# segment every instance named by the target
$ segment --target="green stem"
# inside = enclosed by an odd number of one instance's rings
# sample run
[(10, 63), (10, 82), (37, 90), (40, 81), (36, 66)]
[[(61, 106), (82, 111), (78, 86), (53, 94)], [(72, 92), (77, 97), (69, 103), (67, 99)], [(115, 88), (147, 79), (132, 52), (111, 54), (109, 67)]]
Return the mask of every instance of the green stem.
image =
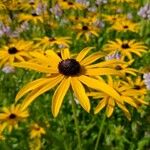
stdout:
[(81, 141), (80, 132), (79, 128), (79, 124), (78, 119), (76, 115), (76, 105), (74, 99), (73, 93), (74, 92), (70, 91), (71, 99), (72, 108), (74, 121), (75, 122), (76, 134), (77, 134), (78, 144), (79, 150), (82, 150)]
[(98, 150), (98, 147), (101, 135), (102, 135), (102, 130), (103, 130), (106, 118), (106, 115), (104, 115), (102, 119), (101, 123), (98, 134), (95, 146), (95, 149), (93, 150)]
[[(63, 117), (62, 116), (62, 120), (63, 128), (64, 128), (65, 138), (67, 138), (67, 131), (64, 120), (63, 121)], [(68, 145), (65, 139), (64, 142), (65, 150), (69, 150)]]

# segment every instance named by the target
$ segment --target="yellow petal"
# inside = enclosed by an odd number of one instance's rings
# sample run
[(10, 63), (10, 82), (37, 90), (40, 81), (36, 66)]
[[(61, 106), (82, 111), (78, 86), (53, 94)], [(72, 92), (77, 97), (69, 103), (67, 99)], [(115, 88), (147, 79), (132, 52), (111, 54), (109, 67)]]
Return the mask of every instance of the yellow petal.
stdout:
[(108, 68), (92, 68), (94, 69), (90, 68), (92, 69), (86, 69), (85, 67), (86, 72), (85, 70), (85, 75), (91, 75), (89, 76), (98, 75), (122, 75), (120, 71), (114, 69)]
[(35, 89), (43, 85), (45, 85), (45, 84), (50, 82), (51, 81), (51, 77), (50, 79), (48, 78), (41, 78), (39, 79), (38, 79), (29, 83), (25, 86), (17, 93), (16, 98), (15, 97), (16, 102), (24, 95), (30, 91)]
[(90, 64), (94, 62), (104, 56), (104, 54), (102, 54), (98, 52), (99, 53), (95, 53), (87, 57), (80, 62), (80, 64), (85, 66)]
[(68, 59), (70, 59), (70, 53), (68, 48), (64, 48), (66, 49), (62, 49), (61, 52), (61, 56), (63, 60)]
[(41, 65), (39, 65), (35, 63), (27, 62), (22, 62), (18, 63), (13, 63), (13, 66), (18, 67), (29, 69), (31, 69), (39, 72), (48, 73), (57, 73), (57, 70), (52, 68), (45, 67)]
[(79, 101), (82, 107), (88, 112), (90, 111), (90, 104), (89, 99), (85, 92), (85, 90), (83, 86), (79, 80), (75, 77), (72, 77), (71, 81), (71, 85), (73, 90), (75, 94), (75, 95)]
[(106, 113), (107, 117), (110, 117), (112, 114), (114, 110), (115, 103), (113, 99), (111, 97), (110, 99), (109, 97), (108, 102), (106, 110)]
[(50, 59), (52, 65), (57, 66), (61, 60), (61, 59), (55, 52), (51, 50), (48, 50), (45, 52), (46, 54)]
[(127, 103), (136, 108), (138, 108), (138, 106), (132, 98), (128, 97), (122, 96), (123, 101)]
[(96, 107), (94, 111), (94, 114), (96, 114), (100, 111), (106, 106), (107, 102), (107, 97), (106, 97), (101, 100), (100, 101)]
[(90, 50), (94, 48), (95, 47), (87, 47), (85, 48), (80, 52), (76, 58), (76, 60), (80, 62), (83, 58), (84, 60), (84, 58)]
[(99, 63), (92, 65), (88, 66), (88, 68), (99, 67), (110, 67), (114, 64), (122, 64), (126, 63), (120, 60), (106, 60), (108, 61), (103, 61)]
[(35, 101), (35, 98), (47, 91), (54, 87), (60, 82), (62, 81), (63, 77), (64, 76), (56, 76), (58, 77), (51, 78), (51, 80), (48, 84), (44, 85), (40, 86), (42, 87), (37, 88), (30, 93), (24, 100), (21, 106), (23, 108), (21, 109), (26, 109), (33, 101), (34, 99)]
[(52, 113), (55, 118), (58, 114), (60, 109), (60, 108), (62, 104), (63, 99), (66, 93), (67, 92), (70, 85), (70, 81), (71, 77), (67, 77), (69, 78), (64, 78), (62, 82), (60, 84), (56, 90), (52, 99)]

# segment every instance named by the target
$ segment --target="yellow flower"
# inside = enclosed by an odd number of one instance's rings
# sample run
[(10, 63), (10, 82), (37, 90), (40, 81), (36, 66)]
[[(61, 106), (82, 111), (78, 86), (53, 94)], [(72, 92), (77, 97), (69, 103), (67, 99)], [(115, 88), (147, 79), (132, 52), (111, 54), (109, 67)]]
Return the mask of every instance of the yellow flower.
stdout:
[(77, 32), (77, 38), (76, 36), (77, 40), (80, 39), (81, 36), (84, 36), (87, 42), (88, 41), (90, 40), (90, 36), (93, 35), (97, 37), (99, 36), (98, 32), (101, 30), (99, 29), (93, 25), (84, 25), (79, 23), (79, 24), (73, 26), (72, 29)]
[(118, 3), (122, 3), (126, 2), (129, 3), (133, 3), (135, 1), (133, 0), (110, 0), (113, 2)]
[(110, 22), (108, 23), (113, 24), (117, 22), (121, 21), (126, 18), (126, 16), (118, 14), (112, 15), (108, 15), (104, 14), (102, 15), (104, 19), (104, 21)]
[[(131, 118), (130, 114), (125, 105), (125, 102), (133, 107), (138, 108), (139, 104), (147, 104), (144, 100), (138, 99), (139, 97), (137, 96), (141, 96), (141, 93), (137, 93), (139, 92), (135, 89), (133, 91), (132, 87), (123, 83), (119, 80), (115, 80), (110, 76), (108, 76), (108, 84), (115, 89), (119, 93), (121, 98), (120, 97), (120, 102), (119, 102), (109, 95), (105, 93), (99, 92), (92, 92), (87, 95), (92, 96), (94, 96), (96, 98), (100, 98), (100, 101), (95, 109), (95, 114), (96, 114), (100, 111), (105, 107), (106, 107), (106, 113), (107, 117), (110, 117), (112, 115), (115, 108), (116, 103), (118, 107), (125, 113), (126, 117), (130, 120)], [(123, 105), (120, 105), (121, 104)]]
[(69, 1), (65, 0), (58, 0), (58, 4), (60, 7), (60, 8), (65, 10), (72, 9), (77, 10), (77, 9), (81, 10), (85, 8), (84, 5), (82, 5), (79, 3)]
[(19, 105), (14, 106), (16, 105), (11, 105), (9, 108), (5, 107), (3, 108), (1, 113), (0, 114), (0, 122), (2, 123), (2, 127), (8, 128), (8, 131), (11, 132), (13, 128), (18, 128), (18, 122), (21, 121), (29, 116), (28, 111), (24, 109), (23, 111), (21, 105), (17, 104)]
[(144, 81), (143, 81), (141, 76), (137, 76), (137, 77), (132, 79), (131, 77), (126, 77), (126, 82), (123, 83), (127, 86), (128, 86), (132, 87), (133, 91), (133, 95), (135, 92), (136, 91), (140, 94), (144, 96), (147, 92), (147, 91)]
[(39, 23), (43, 23), (43, 19), (41, 15), (36, 13), (36, 12), (29, 14), (25, 13), (27, 14), (23, 13), (18, 16), (18, 17), (19, 22), (28, 21), (26, 22), (31, 22), (36, 24)]
[(123, 61), (126, 57), (127, 58), (130, 60), (132, 59), (132, 54), (134, 54), (140, 57), (143, 55), (140, 53), (146, 52), (147, 47), (141, 42), (137, 42), (134, 40), (123, 40), (117, 39), (114, 41), (108, 41), (108, 43), (104, 46), (103, 50), (107, 52), (109, 53), (107, 54), (113, 54), (114, 52), (118, 52), (121, 54), (121, 58)]
[(110, 28), (111, 30), (115, 30), (121, 32), (131, 31), (132, 32), (138, 32), (139, 30), (139, 24), (137, 23), (135, 23), (131, 21), (126, 19), (127, 20), (124, 19), (122, 20), (120, 20), (114, 23)]
[(25, 11), (31, 11), (35, 10), (38, 6), (40, 2), (40, 0), (36, 0), (32, 1), (26, 1), (21, 3), (20, 8)]
[(43, 49), (49, 48), (55, 45), (59, 46), (60, 45), (64, 47), (69, 47), (69, 44), (71, 44), (70, 38), (71, 39), (70, 37), (48, 37), (46, 36), (41, 39), (34, 39), (38, 41), (38, 44), (36, 45), (42, 46)]
[(58, 86), (53, 96), (52, 101), (52, 113), (55, 118), (58, 114), (64, 98), (71, 85), (71, 87), (81, 106), (88, 112), (90, 111), (90, 102), (87, 95), (86, 94), (83, 84), (90, 88), (92, 88), (105, 92), (109, 94), (113, 97), (117, 99), (121, 99), (118, 93), (104, 82), (99, 81), (95, 79), (95, 76), (101, 75), (114, 74), (118, 74), (118, 71), (108, 68), (104, 68), (103, 66), (100, 68), (92, 67), (91, 64), (92, 64), (97, 60), (104, 56), (98, 52), (86, 57), (87, 53), (92, 49), (91, 47), (87, 47), (82, 50), (76, 57), (77, 58), (72, 58), (68, 49), (67, 48), (62, 50), (61, 51), (61, 56), (59, 57), (56, 53), (52, 51), (48, 51), (48, 55), (37, 54), (36, 53), (35, 58), (37, 58), (36, 62), (39, 61), (39, 63), (25, 62), (18, 63), (14, 64), (14, 65), (19, 67), (31, 69), (48, 74), (47, 76), (36, 80), (29, 83), (19, 91), (16, 97), (16, 102), (24, 95), (29, 92), (28, 96), (24, 99), (22, 106), (24, 108), (28, 107), (33, 100), (40, 95), (58, 85)]
[(46, 133), (44, 129), (45, 128), (40, 127), (39, 125), (35, 123), (35, 125), (34, 123), (31, 127), (30, 137), (31, 139), (35, 138), (39, 138), (44, 134)]
[(32, 42), (21, 40), (15, 40), (13, 41), (7, 45), (6, 45), (1, 48), (0, 49), (0, 67), (1, 67), (6, 64), (7, 64), (7, 63), (11, 65), (14, 62), (19, 62), (27, 60), (31, 58), (30, 54), (29, 56), (29, 51), (32, 51), (33, 50), (33, 46)]

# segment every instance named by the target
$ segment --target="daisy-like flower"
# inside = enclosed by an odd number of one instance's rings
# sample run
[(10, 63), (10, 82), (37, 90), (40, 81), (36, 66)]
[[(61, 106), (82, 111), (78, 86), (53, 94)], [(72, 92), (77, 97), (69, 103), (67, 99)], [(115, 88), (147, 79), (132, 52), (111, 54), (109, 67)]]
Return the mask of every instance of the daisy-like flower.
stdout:
[(12, 65), (11, 64), (14, 62), (19, 62), (27, 60), (31, 58), (30, 54), (29, 56), (29, 51), (32, 51), (33, 50), (33, 46), (32, 42), (28, 41), (21, 40), (17, 41), (19, 40), (13, 40), (11, 44), (10, 42), (9, 44), (4, 46), (1, 48), (0, 49), (0, 67), (1, 67), (6, 64)]
[(49, 48), (55, 45), (59, 46), (60, 45), (64, 46), (65, 47), (69, 47), (69, 44), (71, 44), (70, 38), (71, 39), (70, 37), (48, 37), (46, 36), (41, 39), (36, 39), (38, 42), (37, 46), (38, 45), (43, 47), (43, 49)]
[(35, 24), (40, 23), (38, 22), (43, 23), (43, 18), (39, 13), (35, 12), (34, 12), (30, 14), (28, 13), (23, 13), (18, 16), (19, 23), (20, 22), (33, 22)]
[[(115, 107), (116, 103), (118, 107), (125, 113), (126, 117), (130, 120), (131, 118), (130, 114), (125, 105), (125, 102), (133, 107), (137, 108), (142, 104), (146, 104), (148, 103), (138, 97), (141, 96), (141, 93), (138, 93), (138, 90), (134, 89), (134, 91), (131, 86), (122, 83), (121, 80), (115, 80), (110, 76), (108, 76), (108, 84), (116, 90), (120, 95), (121, 96), (120, 103), (113, 98), (109, 95), (105, 93), (99, 92), (93, 92), (89, 93), (89, 96), (93, 96), (97, 99), (98, 97), (100, 100), (100, 101), (95, 109), (95, 114), (96, 114), (101, 111), (105, 106), (106, 108), (106, 113), (107, 117), (109, 117), (113, 114)], [(123, 105), (120, 105), (121, 104)]]
[(126, 2), (127, 3), (132, 3), (136, 1), (133, 0), (110, 0), (113, 2), (118, 3), (122, 3)]
[(108, 15), (104, 14), (102, 15), (104, 19), (104, 21), (110, 22), (108, 23), (113, 24), (122, 20), (126, 18), (126, 16), (118, 14), (112, 15)]
[(42, 127), (35, 123), (35, 124), (32, 125), (30, 131), (31, 129), (30, 133), (30, 137), (31, 139), (35, 138), (39, 138), (46, 133), (43, 127)]
[(29, 0), (27, 1), (23, 1), (25, 2), (21, 3), (20, 8), (25, 11), (30, 11), (35, 10), (38, 6), (40, 2), (40, 0)]
[(132, 59), (132, 54), (134, 54), (140, 57), (141, 57), (143, 52), (146, 52), (147, 47), (141, 42), (137, 42), (134, 40), (123, 40), (117, 39), (114, 41), (108, 41), (108, 43), (104, 46), (103, 50), (108, 52), (108, 54), (113, 54), (114, 52), (118, 52), (121, 54), (121, 58), (123, 61), (126, 57), (127, 58), (130, 60)]
[(20, 104), (16, 105), (17, 106), (13, 105), (12, 105), (9, 107), (8, 108), (6, 107), (3, 108), (1, 113), (0, 114), (0, 122), (2, 123), (2, 127), (3, 127), (7, 128), (9, 132), (11, 132), (13, 128), (18, 128), (18, 122), (21, 121), (22, 121), (29, 116), (29, 114), (27, 110), (27, 109), (22, 110), (22, 108)]
[(104, 82), (98, 81), (100, 80), (95, 79), (95, 76), (101, 75), (114, 74), (118, 74), (118, 71), (115, 70), (110, 68), (106, 68), (102, 66), (101, 68), (93, 67), (92, 64), (97, 60), (103, 56), (104, 55), (98, 52), (86, 57), (87, 53), (93, 48), (89, 47), (88, 48), (84, 48), (76, 57), (77, 58), (72, 58), (70, 53), (68, 49), (62, 49), (61, 52), (61, 57), (60, 57), (53, 51), (48, 51), (46, 55), (39, 54), (35, 54), (36, 62), (39, 61), (39, 63), (29, 62), (24, 62), (13, 64), (16, 66), (24, 68), (32, 69), (37, 71), (42, 72), (47, 74), (47, 76), (36, 80), (29, 83), (19, 91), (16, 97), (16, 102), (24, 95), (29, 92), (30, 92), (24, 100), (22, 106), (24, 109), (30, 105), (32, 101), (34, 101), (36, 97), (51, 89), (57, 85), (58, 85), (57, 89), (56, 89), (52, 99), (52, 113), (55, 118), (58, 114), (63, 101), (64, 97), (69, 89), (71, 87), (81, 106), (88, 112), (90, 111), (90, 102), (87, 95), (86, 94), (83, 84), (90, 88), (93, 88), (99, 90), (108, 94), (117, 99), (121, 99), (118, 93)]
[(115, 59), (109, 59), (111, 60), (107, 60), (103, 62), (99, 63), (95, 65), (92, 66), (99, 67), (112, 68), (110, 69), (114, 68), (115, 70), (119, 70), (117, 71), (120, 72), (120, 75), (118, 76), (123, 75), (121, 76), (126, 76), (126, 74), (130, 74), (131, 75), (136, 76), (136, 74), (138, 71), (136, 69), (128, 67), (133, 63), (134, 60), (131, 60), (127, 62)]
[(101, 30), (93, 25), (89, 25), (79, 24), (81, 23), (78, 24), (73, 26), (72, 29), (77, 32), (77, 38), (76, 36), (77, 40), (80, 39), (81, 36), (84, 36), (87, 42), (88, 40), (89, 42), (91, 35), (98, 37), (100, 35), (97, 33)]
[(132, 32), (138, 32), (139, 30), (139, 24), (137, 23), (135, 23), (131, 21), (126, 19), (127, 20), (124, 19), (119, 21), (118, 21), (113, 24), (110, 28), (110, 30), (115, 30), (121, 32), (131, 31)]
[(84, 8), (85, 8), (85, 6), (79, 3), (75, 2), (73, 2), (65, 0), (58, 0), (58, 5), (59, 5), (61, 9), (66, 10), (71, 9), (78, 10), (76, 9), (81, 10)]
[(141, 76), (137, 76), (137, 77), (132, 79), (131, 77), (126, 77), (126, 82), (123, 83), (126, 84), (128, 86), (132, 87), (133, 91), (133, 93), (134, 95), (136, 90), (138, 93), (141, 93), (141, 95), (145, 95), (147, 92), (146, 87), (144, 83), (144, 81)]

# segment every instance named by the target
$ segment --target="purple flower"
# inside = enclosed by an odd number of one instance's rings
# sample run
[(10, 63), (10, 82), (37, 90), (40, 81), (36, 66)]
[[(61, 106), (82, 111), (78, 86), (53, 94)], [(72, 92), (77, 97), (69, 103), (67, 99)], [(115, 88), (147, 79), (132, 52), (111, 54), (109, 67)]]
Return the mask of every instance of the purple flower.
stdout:
[(144, 78), (144, 82), (148, 90), (150, 90), (150, 72), (148, 73), (144, 73), (143, 78)]
[(150, 3), (147, 3), (145, 6), (141, 7), (139, 11), (138, 10), (138, 15), (145, 19), (146, 19), (150, 20)]
[(114, 53), (110, 55), (107, 55), (105, 58), (105, 60), (110, 60), (115, 59), (119, 60), (121, 58), (121, 54), (117, 52)]
[(9, 65), (10, 64), (6, 64), (2, 69), (3, 72), (7, 74), (12, 73), (16, 72), (15, 71), (15, 68), (14, 67)]

